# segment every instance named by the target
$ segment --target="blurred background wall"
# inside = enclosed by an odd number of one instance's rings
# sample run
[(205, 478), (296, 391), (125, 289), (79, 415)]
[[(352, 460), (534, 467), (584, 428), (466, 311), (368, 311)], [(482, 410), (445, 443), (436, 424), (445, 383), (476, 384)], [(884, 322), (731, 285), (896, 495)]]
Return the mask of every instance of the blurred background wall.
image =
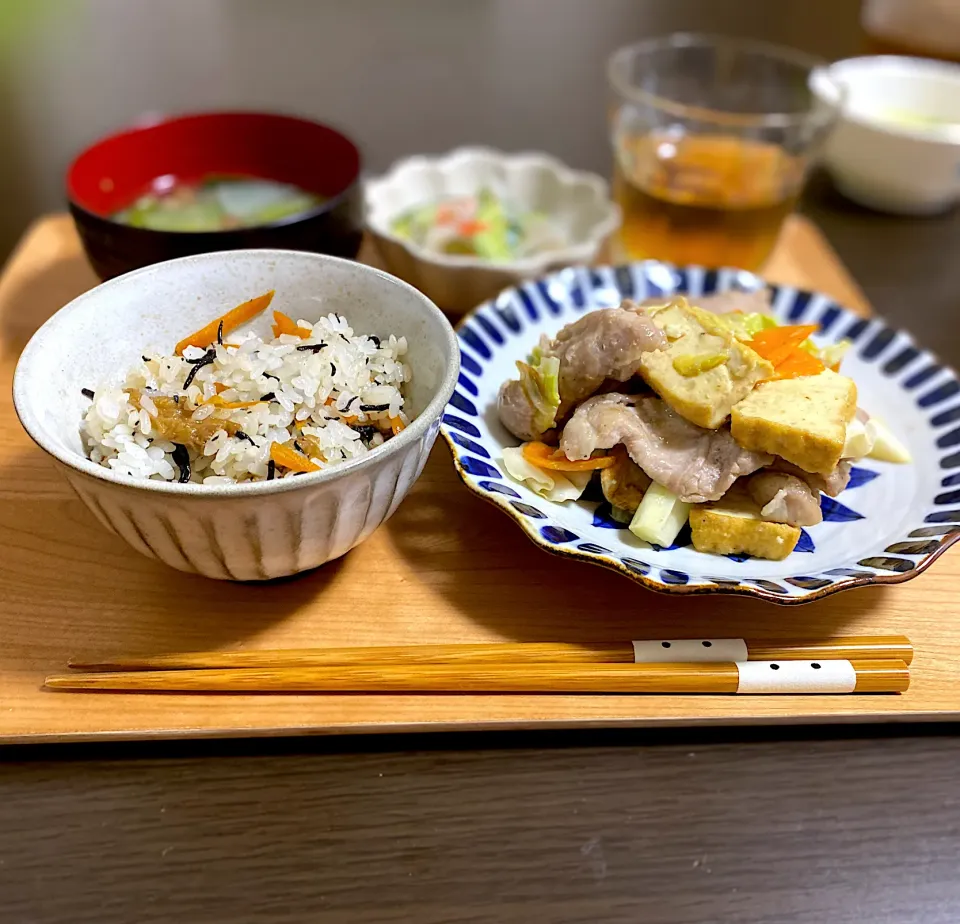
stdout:
[(684, 28), (765, 38), (838, 58), (857, 49), (859, 0), (0, 0), (0, 189), (0, 256), (7, 252), (32, 216), (63, 207), (62, 176), (70, 157), (89, 142), (148, 113), (231, 107), (276, 109), (320, 118), (346, 130), (361, 144), (369, 170), (379, 171), (399, 156), (418, 151), (438, 152), (459, 144), (481, 142), (508, 149), (543, 148), (574, 165), (608, 173), (604, 119), (604, 59), (614, 48), (651, 35)]

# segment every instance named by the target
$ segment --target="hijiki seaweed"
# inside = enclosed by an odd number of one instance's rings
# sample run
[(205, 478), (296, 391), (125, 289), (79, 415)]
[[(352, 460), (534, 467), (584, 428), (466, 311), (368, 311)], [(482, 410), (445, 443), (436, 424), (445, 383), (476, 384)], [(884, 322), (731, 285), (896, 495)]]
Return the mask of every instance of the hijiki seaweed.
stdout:
[[(407, 422), (398, 388), (410, 375), (399, 359), (407, 349), (401, 337), (395, 345), (393, 336), (383, 361), (371, 355), (370, 345), (385, 349), (380, 337), (330, 329), (332, 323), (345, 324), (341, 315), (329, 315), (307, 328), (282, 315), (273, 329), (276, 342), (263, 341), (254, 352), (226, 336), (268, 305), (272, 292), (236, 307), (177, 343), (172, 356), (140, 354), (145, 367), (130, 372), (124, 386), (106, 388), (98, 403), (99, 389), (79, 389), (91, 403), (84, 413), (84, 434), (94, 460), (136, 477), (158, 477), (182, 484), (193, 482), (233, 483), (265, 477), (270, 480), (313, 471), (371, 450), (403, 429)], [(248, 354), (274, 363), (274, 372), (259, 371), (243, 359)], [(359, 389), (385, 385), (375, 396), (383, 403), (364, 405)], [(283, 392), (267, 391), (256, 398), (268, 377)], [(335, 427), (324, 430), (327, 422), (339, 422), (351, 428), (356, 436)], [(296, 376), (298, 363), (310, 374), (304, 386)], [(302, 400), (306, 409), (296, 407), (300, 397), (290, 385), (307, 391)], [(397, 397), (385, 402), (383, 392), (392, 388)], [(323, 329), (326, 341), (310, 342)], [(341, 356), (338, 338), (350, 346)], [(286, 420), (287, 439), (276, 429), (277, 420), (282, 430)], [(396, 405), (395, 417), (383, 415)], [(258, 339), (249, 333), (242, 342)]]
[(199, 370), (205, 366), (214, 363), (216, 359), (216, 353), (215, 349), (209, 349), (202, 357), (192, 360), (184, 360), (193, 366), (186, 378), (183, 385), (183, 390), (186, 391), (192, 383), (194, 378)]
[(188, 449), (182, 444), (176, 443), (172, 455), (172, 459), (177, 466), (180, 473), (178, 479), (178, 483), (185, 483), (189, 482), (191, 474), (191, 469)]

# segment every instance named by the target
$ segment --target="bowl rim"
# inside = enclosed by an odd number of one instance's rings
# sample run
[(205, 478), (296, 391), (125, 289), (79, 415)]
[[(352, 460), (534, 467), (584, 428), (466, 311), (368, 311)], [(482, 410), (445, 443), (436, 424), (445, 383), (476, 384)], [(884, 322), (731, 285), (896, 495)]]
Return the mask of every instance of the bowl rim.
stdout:
[[(158, 495), (172, 495), (202, 499), (243, 499), (325, 484), (374, 466), (389, 456), (400, 452), (420, 440), (434, 423), (438, 422), (454, 390), (459, 372), (459, 347), (452, 325), (430, 298), (414, 287), (385, 271), (344, 258), (304, 251), (274, 248), (250, 248), (236, 250), (207, 252), (152, 264), (103, 282), (78, 296), (56, 312), (35, 332), (18, 358), (13, 379), (13, 402), (20, 423), (33, 441), (57, 461), (77, 473), (127, 489)], [(135, 278), (163, 272), (168, 268), (225, 258), (283, 259), (291, 256), (320, 264), (337, 264), (370, 273), (411, 294), (429, 316), (440, 322), (449, 356), (443, 376), (428, 404), (401, 433), (360, 457), (346, 461), (330, 468), (296, 477), (225, 485), (184, 484), (127, 477), (95, 463), (78, 453), (63, 449), (49, 437), (49, 431), (34, 411), (24, 378), (32, 356), (44, 348), (46, 339), (67, 316), (95, 305), (102, 290), (124, 284)]]
[[(423, 262), (452, 269), (473, 269), (530, 273), (544, 272), (553, 264), (588, 261), (598, 246), (620, 226), (622, 219), (620, 207), (609, 197), (609, 183), (597, 173), (571, 168), (551, 155), (533, 150), (510, 153), (486, 146), (462, 146), (440, 155), (417, 154), (397, 160), (382, 174), (367, 180), (364, 187), (365, 220), (370, 232), (403, 248), (415, 258)], [(591, 235), (583, 241), (521, 259), (490, 261), (467, 255), (437, 254), (395, 234), (388, 226), (372, 215), (371, 195), (398, 180), (404, 171), (413, 166), (432, 166), (442, 170), (453, 160), (484, 160), (501, 161), (507, 169), (527, 163), (536, 163), (550, 170), (568, 185), (579, 182), (591, 188), (598, 202), (606, 206), (606, 216), (593, 225)]]
[(845, 73), (856, 73), (861, 79), (871, 72), (882, 69), (915, 75), (927, 74), (946, 78), (956, 82), (960, 90), (960, 63), (909, 56), (885, 55), (861, 55), (841, 59), (831, 63), (826, 68), (811, 76), (811, 90), (820, 98), (829, 101), (829, 95), (820, 84), (820, 75), (843, 87), (845, 94), (840, 113), (840, 122), (847, 122), (892, 137), (952, 146), (960, 144), (960, 122), (928, 126), (913, 126), (871, 117), (849, 106), (850, 90), (845, 81)]
[[(145, 238), (168, 239), (172, 236), (205, 242), (212, 247), (216, 245), (218, 238), (225, 239), (238, 233), (283, 228), (333, 212), (363, 185), (363, 155), (357, 143), (348, 135), (335, 126), (296, 114), (262, 110), (228, 109), (224, 110), (210, 110), (172, 114), (122, 128), (100, 137), (87, 145), (72, 158), (64, 174), (63, 190), (70, 209), (88, 218)], [(337, 134), (353, 148), (357, 157), (357, 170), (350, 182), (339, 192), (306, 211), (270, 222), (236, 228), (205, 231), (176, 231), (137, 227), (117, 221), (111, 216), (94, 211), (81, 204), (73, 195), (71, 178), (79, 161), (95, 148), (124, 137), (136, 135), (168, 124), (201, 120), (213, 116), (256, 116), (297, 122), (321, 127)]]

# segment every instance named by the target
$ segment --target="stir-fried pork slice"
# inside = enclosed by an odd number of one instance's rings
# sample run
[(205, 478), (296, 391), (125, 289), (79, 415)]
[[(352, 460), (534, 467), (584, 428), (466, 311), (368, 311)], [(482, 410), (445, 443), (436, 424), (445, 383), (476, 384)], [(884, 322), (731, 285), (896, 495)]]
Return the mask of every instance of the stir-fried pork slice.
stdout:
[(614, 393), (591, 398), (579, 406), (563, 430), (561, 448), (570, 460), (587, 459), (595, 449), (608, 449), (622, 443), (633, 460), (654, 480), (686, 502), (697, 503), (718, 500), (740, 476), (749, 474), (770, 463), (773, 457), (741, 449), (726, 430), (706, 430), (691, 424), (655, 396), (630, 396)]
[[(622, 307), (593, 311), (561, 329), (553, 341), (543, 345), (543, 355), (559, 359), (559, 393), (562, 400), (555, 419), (562, 421), (575, 405), (596, 392), (610, 379), (620, 384), (631, 378), (639, 367), (641, 354), (666, 346), (666, 336), (643, 310), (628, 300)], [(501, 386), (498, 401), (498, 414), (503, 425), (518, 438), (525, 440), (541, 439), (544, 432), (536, 426), (534, 409), (517, 380), (510, 380)]]
[(833, 497), (838, 496), (848, 485), (850, 478), (850, 472), (852, 463), (848, 460), (841, 460), (833, 471), (826, 475), (807, 472), (795, 465), (777, 457), (772, 468), (776, 471), (786, 473), (802, 480), (815, 492), (821, 492)]
[(812, 526), (822, 522), (822, 516), (818, 493), (807, 482), (796, 476), (778, 471), (765, 470), (750, 476), (746, 481), (746, 487), (750, 496), (761, 508), (761, 516), (766, 520), (798, 527)]
[[(754, 291), (746, 291), (732, 290), (701, 296), (686, 296), (689, 302), (708, 311), (718, 314), (722, 314), (738, 311), (745, 313), (770, 313), (771, 308), (770, 293), (768, 288)], [(663, 297), (646, 299), (639, 304), (643, 307), (662, 305), (668, 300)]]
[(576, 404), (595, 393), (608, 378), (623, 383), (636, 373), (643, 353), (663, 348), (668, 344), (665, 334), (642, 309), (627, 301), (624, 307), (593, 311), (560, 330), (546, 354), (560, 359), (559, 388), (561, 400), (559, 420)]
[(535, 410), (523, 391), (519, 380), (508, 380), (501, 385), (498, 396), (498, 415), (501, 422), (513, 435), (524, 441), (539, 440), (543, 435), (534, 422)]

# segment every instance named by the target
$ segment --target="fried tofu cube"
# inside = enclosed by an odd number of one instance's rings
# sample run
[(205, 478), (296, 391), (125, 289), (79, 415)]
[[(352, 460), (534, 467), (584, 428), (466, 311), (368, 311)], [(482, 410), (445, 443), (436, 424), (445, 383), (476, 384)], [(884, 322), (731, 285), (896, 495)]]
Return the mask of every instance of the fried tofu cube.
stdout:
[(701, 552), (725, 555), (732, 554), (744, 554), (771, 560), (783, 560), (794, 550), (801, 534), (801, 529), (786, 524), (769, 522), (762, 519), (759, 506), (748, 498), (740, 496), (733, 497), (729, 496), (714, 504), (692, 505), (689, 516), (693, 546)]
[(718, 316), (678, 300), (662, 308), (649, 310), (655, 322), (666, 333), (668, 348), (642, 354), (639, 373), (668, 405), (690, 422), (707, 429), (717, 429), (726, 421), (733, 407), (747, 395), (757, 383), (773, 375), (773, 366), (735, 337), (731, 328)]
[(826, 369), (817, 375), (762, 383), (734, 407), (731, 416), (731, 432), (736, 442), (746, 449), (778, 455), (808, 472), (827, 475), (835, 469), (843, 453), (848, 426), (855, 416), (857, 401), (857, 389), (853, 380)]

